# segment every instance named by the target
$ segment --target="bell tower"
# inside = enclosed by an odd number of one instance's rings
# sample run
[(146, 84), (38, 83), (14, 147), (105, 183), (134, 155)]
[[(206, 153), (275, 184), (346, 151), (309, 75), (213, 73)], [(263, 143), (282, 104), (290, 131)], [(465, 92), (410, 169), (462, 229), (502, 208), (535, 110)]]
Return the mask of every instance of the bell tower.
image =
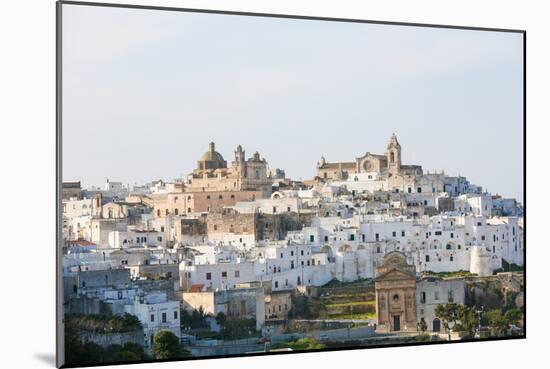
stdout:
[(245, 152), (242, 147), (241, 145), (238, 145), (235, 151), (234, 150), (235, 158), (233, 164), (233, 166), (235, 169), (237, 173), (237, 181), (238, 185), (237, 188), (242, 188), (243, 184), (244, 181), (247, 175), (246, 171), (245, 158)]
[(397, 173), (400, 171), (401, 163), (401, 147), (394, 132), (390, 138), (389, 142), (387, 146), (386, 154), (388, 166), (389, 171), (393, 173)]

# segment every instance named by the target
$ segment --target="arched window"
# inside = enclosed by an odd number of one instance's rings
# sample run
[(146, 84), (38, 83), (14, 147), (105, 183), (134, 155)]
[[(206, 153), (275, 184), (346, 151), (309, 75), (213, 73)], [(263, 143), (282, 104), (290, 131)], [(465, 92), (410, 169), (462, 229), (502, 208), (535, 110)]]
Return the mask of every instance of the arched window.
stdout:
[(179, 211), (178, 208), (175, 208), (174, 212), (176, 216), (177, 214), (178, 216)]
[(395, 160), (395, 155), (393, 151), (390, 153), (390, 161), (392, 164)]
[(160, 217), (161, 216), (161, 212), (160, 209), (157, 209), (157, 216)]
[(255, 179), (259, 180), (260, 179), (259, 172), (257, 169), (255, 172)]

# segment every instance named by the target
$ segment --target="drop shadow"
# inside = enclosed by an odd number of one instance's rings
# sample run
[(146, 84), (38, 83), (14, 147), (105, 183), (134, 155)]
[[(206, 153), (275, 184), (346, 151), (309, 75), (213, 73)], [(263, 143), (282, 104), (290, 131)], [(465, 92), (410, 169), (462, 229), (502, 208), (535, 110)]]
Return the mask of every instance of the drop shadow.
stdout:
[(34, 357), (40, 361), (49, 365), (53, 367), (56, 367), (56, 359), (55, 354), (47, 353), (36, 353), (35, 352)]

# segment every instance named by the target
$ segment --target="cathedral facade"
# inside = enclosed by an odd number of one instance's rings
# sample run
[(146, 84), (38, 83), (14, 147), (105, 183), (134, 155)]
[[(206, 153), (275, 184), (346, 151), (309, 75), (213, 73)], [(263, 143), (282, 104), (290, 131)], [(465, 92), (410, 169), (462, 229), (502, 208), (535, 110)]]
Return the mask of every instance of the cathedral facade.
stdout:
[(406, 165), (402, 164), (402, 150), (395, 134), (392, 134), (389, 141), (384, 155), (374, 154), (367, 152), (362, 156), (358, 157), (352, 162), (327, 162), (323, 156), (317, 166), (317, 180), (324, 182), (339, 182), (376, 181), (380, 183), (380, 190), (414, 193), (443, 192), (444, 182), (444, 177), (443, 173), (424, 174), (422, 166), (418, 165)]
[(376, 311), (378, 319), (377, 326), (377, 332), (417, 332), (416, 303), (416, 281), (415, 266), (407, 264), (406, 256), (402, 252), (394, 251), (385, 255), (383, 265), (375, 269), (375, 279)]
[(271, 181), (268, 175), (268, 165), (265, 159), (260, 157), (260, 153), (256, 152), (249, 158), (245, 160), (245, 152), (239, 144), (234, 153), (234, 159), (229, 168), (227, 162), (220, 153), (216, 151), (214, 142), (210, 142), (208, 151), (204, 153), (197, 163), (197, 168), (187, 176), (185, 188), (185, 192), (246, 191), (260, 191), (266, 197), (271, 194)]

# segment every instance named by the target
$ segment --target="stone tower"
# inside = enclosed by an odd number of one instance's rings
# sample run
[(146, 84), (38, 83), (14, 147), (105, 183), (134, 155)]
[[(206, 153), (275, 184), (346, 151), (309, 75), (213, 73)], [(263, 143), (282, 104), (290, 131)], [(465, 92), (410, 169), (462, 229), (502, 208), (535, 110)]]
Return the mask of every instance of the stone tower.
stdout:
[(397, 173), (400, 171), (401, 163), (401, 147), (394, 132), (390, 138), (387, 148), (386, 152), (388, 167), (390, 173)]
[(245, 152), (240, 144), (239, 144), (234, 152), (234, 160), (232, 165), (236, 172), (237, 176), (236, 181), (238, 189), (242, 189), (243, 183), (247, 175), (246, 170), (245, 156)]

